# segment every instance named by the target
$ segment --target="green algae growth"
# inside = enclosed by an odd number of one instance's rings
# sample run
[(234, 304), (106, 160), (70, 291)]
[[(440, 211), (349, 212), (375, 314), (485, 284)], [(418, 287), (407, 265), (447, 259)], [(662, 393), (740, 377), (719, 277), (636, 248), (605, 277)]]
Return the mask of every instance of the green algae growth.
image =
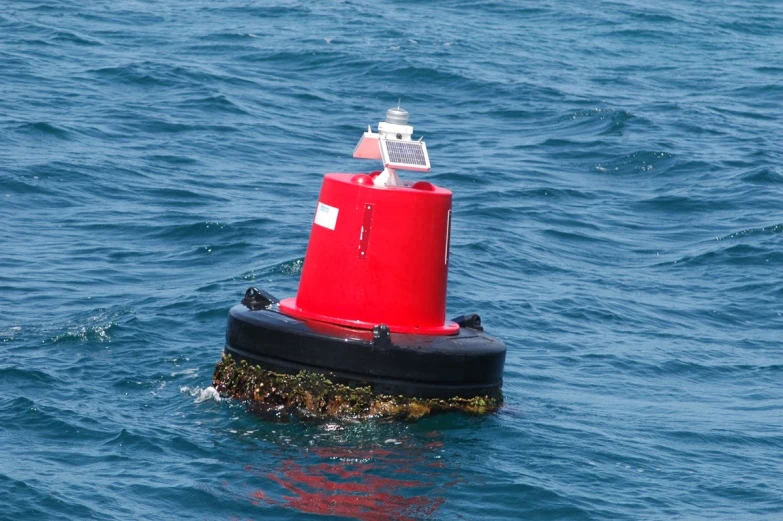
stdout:
[(359, 386), (355, 387), (333, 382), (325, 375), (304, 371), (294, 375), (275, 372), (251, 365), (244, 360), (238, 363), (228, 354), (224, 353), (214, 372), (213, 385), (220, 395), (251, 402), (255, 406), (266, 410), (312, 418), (358, 419), (369, 418), (416, 420), (424, 416), (443, 412), (458, 411), (474, 414), (485, 414), (495, 412), (502, 405), (502, 395), (499, 391), (497, 396), (483, 396), (468, 398), (455, 397), (447, 399), (394, 396), (373, 393), (371, 386)]

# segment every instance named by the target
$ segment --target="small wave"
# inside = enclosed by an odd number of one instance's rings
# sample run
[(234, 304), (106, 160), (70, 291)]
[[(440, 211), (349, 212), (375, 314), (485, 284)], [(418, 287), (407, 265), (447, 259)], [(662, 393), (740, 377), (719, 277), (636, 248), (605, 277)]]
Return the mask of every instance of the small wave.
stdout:
[(178, 188), (156, 188), (150, 190), (150, 194), (158, 197), (169, 206), (185, 207), (190, 208), (196, 205), (207, 205), (216, 201), (228, 201), (218, 195)]
[[(783, 261), (783, 255), (779, 252), (774, 244), (768, 245), (764, 243), (764, 239), (772, 237), (783, 232), (783, 223), (757, 228), (749, 228), (721, 236), (716, 236), (711, 242), (703, 242), (693, 246), (697, 251), (674, 260), (657, 264), (657, 266), (686, 265), (715, 265), (720, 264), (743, 265), (758, 265), (773, 266)], [(756, 241), (758, 244), (738, 243), (739, 240)], [(715, 241), (720, 244), (714, 246)]]
[(188, 157), (180, 155), (164, 154), (159, 154), (155, 155), (150, 155), (145, 158), (153, 163), (163, 162), (174, 165), (199, 165), (201, 162), (197, 157)]
[(4, 330), (0, 330), (0, 339), (4, 342), (8, 342), (13, 341), (16, 337), (22, 330), (22, 326), (12, 326)]
[(200, 257), (204, 255), (223, 254), (223, 255), (230, 254), (238, 254), (251, 247), (251, 243), (244, 241), (237, 241), (239, 242), (211, 244), (200, 246), (185, 255), (192, 258), (195, 257)]
[(668, 194), (645, 199), (637, 202), (634, 204), (642, 209), (652, 210), (668, 214), (685, 214), (692, 213), (716, 211), (720, 209), (730, 209), (734, 206), (730, 201), (711, 199), (699, 197), (683, 195), (674, 195)]
[[(54, 325), (48, 325), (44, 327), (39, 327), (34, 333), (38, 335), (49, 333), (50, 335), (44, 343), (51, 344), (84, 343), (88, 342), (107, 343), (112, 342), (114, 332), (121, 327), (120, 323), (132, 319), (136, 313), (131, 309), (122, 307), (109, 309), (101, 308), (80, 314), (64, 324)], [(52, 330), (60, 332), (52, 334)]]
[(163, 453), (164, 451), (155, 441), (155, 440), (147, 436), (143, 435), (134, 434), (123, 428), (117, 435), (104, 443), (104, 445), (121, 447), (125, 450), (132, 450), (136, 451), (141, 450), (158, 453)]
[(501, 108), (487, 107), (485, 112), (480, 113), (494, 118), (505, 119), (512, 121), (523, 121), (527, 120), (535, 115), (533, 112), (516, 108)]
[(770, 168), (758, 168), (760, 169), (755, 169), (748, 172), (742, 176), (742, 181), (749, 183), (763, 185), (776, 185), (783, 184), (783, 174)]
[[(767, 96), (772, 97), (779, 97), (783, 92), (783, 85), (775, 84), (771, 84), (737, 87), (731, 91), (732, 96), (738, 98), (742, 98), (746, 97), (750, 98), (755, 97), (762, 99)], [(776, 117), (774, 121), (779, 121)]]
[(776, 66), (770, 65), (766, 65), (762, 66), (754, 67), (753, 70), (760, 73), (767, 74), (774, 74), (783, 75), (783, 67)]
[(41, 175), (19, 175), (11, 174), (0, 177), (0, 193), (5, 194), (7, 198), (13, 195), (22, 195), (33, 194), (39, 198), (45, 196), (51, 201), (57, 201), (49, 203), (59, 208), (63, 208), (73, 206), (77, 204), (72, 198), (67, 197), (63, 197), (62, 191), (51, 182), (51, 171), (46, 171), (44, 166), (40, 168), (36, 167), (34, 172), (43, 171)]
[[(209, 126), (187, 123), (170, 119), (147, 118), (137, 122), (136, 127), (141, 130), (151, 133), (170, 134), (174, 134), (194, 132), (200, 130), (204, 130), (209, 128)], [(225, 127), (215, 126), (215, 130), (235, 131), (236, 129), (232, 127)]]
[(638, 20), (642, 23), (650, 23), (654, 24), (665, 23), (677, 23), (681, 21), (670, 13), (658, 12), (630, 12), (629, 17)]
[(688, 430), (662, 430), (661, 436), (673, 438), (678, 443), (693, 443), (697, 445), (704, 445), (712, 447), (727, 447), (736, 446), (770, 448), (778, 448), (783, 446), (783, 437), (776, 435), (770, 435), (766, 436), (747, 434), (741, 431), (722, 430), (710, 431), (696, 430), (692, 431)]
[(710, 106), (709, 109), (721, 114), (725, 114), (737, 118), (746, 118), (752, 120), (777, 121), (777, 117), (773, 114), (771, 114), (766, 111), (747, 107), (743, 110), (732, 109), (718, 106)]
[(623, 174), (643, 172), (649, 172), (653, 170), (664, 170), (673, 164), (673, 155), (664, 151), (658, 151), (640, 150), (609, 161), (600, 163), (595, 166), (595, 169), (603, 173), (612, 173)]
[[(204, 321), (208, 320), (213, 319), (219, 320), (224, 319), (228, 312), (228, 308), (222, 305), (212, 309), (198, 311), (195, 316), (198, 320), (202, 320)], [(198, 289), (201, 291), (201, 288)]]
[(54, 42), (61, 42), (72, 43), (83, 46), (100, 46), (105, 45), (105, 42), (93, 37), (78, 33), (74, 31), (68, 31), (60, 29), (55, 32), (49, 39)]
[[(322, 71), (324, 67), (335, 69), (346, 66), (355, 59), (347, 56), (340, 52), (332, 50), (333, 46), (326, 50), (321, 50), (314, 52), (306, 48), (299, 50), (284, 50), (260, 53), (253, 52), (237, 58), (241, 61), (254, 64), (277, 65), (303, 73), (304, 72)], [(329, 102), (321, 93), (307, 90), (312, 101)], [(288, 87), (292, 89), (301, 88), (308, 88), (296, 84), (292, 84)], [(367, 61), (364, 65), (371, 67), (373, 62)]]
[(570, 188), (559, 188), (548, 186), (535, 188), (524, 189), (490, 190), (481, 194), (483, 198), (492, 201), (504, 200), (511, 201), (527, 200), (536, 201), (545, 198), (552, 200), (596, 200), (597, 196), (593, 193)]
[(776, 17), (750, 16), (743, 16), (736, 18), (729, 22), (718, 23), (717, 27), (734, 33), (738, 33), (753, 36), (769, 34), (775, 34), (779, 32), (780, 20)]
[(47, 339), (47, 343), (55, 344), (77, 342), (81, 343), (93, 340), (96, 340), (101, 343), (106, 342), (112, 342), (111, 331), (115, 324), (110, 321), (108, 324), (91, 326), (79, 326), (72, 328), (65, 332)]
[(47, 386), (55, 385), (64, 382), (41, 369), (14, 367), (5, 367), (0, 369), (0, 380), (5, 384), (10, 384), (16, 386), (42, 385)]
[(217, 112), (223, 112), (232, 114), (247, 115), (251, 115), (250, 111), (243, 108), (237, 102), (233, 101), (228, 97), (222, 94), (218, 94), (205, 97), (188, 99), (181, 102), (178, 106), (183, 109), (192, 109), (200, 111)]
[(760, 235), (775, 234), (783, 232), (783, 223), (765, 227), (755, 228), (751, 228), (732, 233), (727, 235), (715, 238), (716, 241), (720, 241), (740, 238), (741, 237), (748, 237)]
[(585, 234), (554, 229), (546, 229), (541, 232), (548, 236), (569, 242), (578, 242), (587, 243), (604, 242), (604, 239), (603, 239)]
[(678, 36), (676, 33), (659, 29), (642, 29), (638, 28), (628, 29), (621, 29), (611, 30), (606, 33), (606, 36), (626, 42), (636, 42), (640, 45), (644, 42), (676, 41)]
[(625, 374), (634, 374), (650, 378), (680, 378), (708, 383), (722, 380), (735, 381), (748, 378), (756, 380), (761, 384), (767, 381), (773, 381), (778, 378), (783, 368), (780, 364), (761, 365), (744, 363), (711, 363), (704, 360), (677, 358), (661, 361), (645, 357), (590, 353), (566, 358), (571, 364), (588, 367), (591, 372), (610, 371), (619, 371)]
[(238, 17), (237, 19), (251, 19), (255, 17), (263, 21), (278, 18), (295, 18), (310, 15), (313, 8), (306, 5), (299, 5), (291, 4), (276, 6), (262, 4), (258, 6), (252, 4), (239, 4), (235, 5), (219, 3), (214, 7), (203, 8), (206, 12), (219, 13), (221, 16)]
[(716, 377), (737, 377), (749, 375), (757, 375), (768, 372), (774, 374), (780, 372), (781, 366), (776, 364), (764, 366), (760, 366), (747, 364), (712, 364), (700, 363), (688, 360), (674, 359), (663, 363), (654, 365), (656, 373), (662, 376), (678, 374), (682, 374), (709, 380)]
[(243, 32), (220, 32), (208, 34), (200, 37), (199, 40), (206, 42), (221, 43), (246, 42), (250, 39), (259, 38), (259, 34), (263, 35), (260, 31), (252, 33), (250, 32), (247, 33)]
[(2, 424), (11, 428), (35, 432), (41, 437), (56, 439), (72, 439), (76, 435), (82, 438), (105, 439), (106, 433), (95, 429), (96, 423), (93, 419), (73, 410), (63, 407), (56, 407), (23, 397), (18, 397), (0, 406), (0, 418)]
[[(74, 499), (72, 494), (63, 494), (52, 489), (52, 485), (40, 478), (49, 472), (40, 470), (47, 467), (35, 465), (38, 472), (38, 477), (26, 480), (17, 479), (0, 472), (0, 490), (4, 496), (12, 500), (3, 503), (4, 518), (9, 519), (99, 519), (103, 517), (103, 512), (97, 511)], [(17, 468), (8, 468), (7, 472), (14, 474), (19, 472)]]
[(724, 264), (736, 266), (768, 266), (768, 267), (780, 265), (783, 261), (783, 254), (765, 247), (761, 247), (743, 244), (737, 244), (727, 247), (723, 247), (696, 254), (683, 256), (679, 259), (672, 262), (661, 263), (660, 266), (667, 265), (694, 266), (717, 265)]
[(556, 122), (561, 124), (565, 123), (570, 125), (574, 129), (579, 128), (582, 133), (586, 125), (592, 126), (597, 125), (598, 135), (621, 135), (623, 130), (626, 126), (626, 122), (634, 118), (633, 114), (625, 110), (619, 110), (601, 107), (592, 109), (580, 110), (561, 117)]
[(299, 258), (274, 265), (257, 272), (255, 271), (247, 272), (241, 276), (242, 279), (248, 281), (254, 281), (274, 274), (289, 275), (300, 275), (303, 268), (304, 258)]
[(172, 86), (176, 83), (173, 79), (169, 78), (157, 67), (147, 62), (140, 64), (131, 63), (124, 65), (105, 67), (87, 70), (88, 73), (104, 78), (113, 82), (118, 81), (128, 84), (146, 87), (155, 87), (153, 86), (168, 87)]
[(17, 129), (20, 132), (35, 136), (53, 137), (65, 140), (70, 140), (72, 136), (71, 132), (65, 128), (46, 121), (40, 121), (33, 123), (26, 123), (18, 126)]
[(206, 221), (189, 224), (172, 225), (157, 230), (152, 235), (155, 237), (163, 239), (186, 239), (209, 238), (224, 236), (230, 232), (235, 231), (231, 225), (214, 221)]

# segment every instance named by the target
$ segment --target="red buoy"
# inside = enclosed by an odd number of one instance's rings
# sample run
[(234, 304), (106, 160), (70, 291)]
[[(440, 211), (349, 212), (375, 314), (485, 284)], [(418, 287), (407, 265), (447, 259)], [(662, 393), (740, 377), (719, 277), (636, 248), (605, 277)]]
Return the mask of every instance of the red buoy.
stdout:
[(363, 329), (370, 329), (379, 324), (386, 324), (392, 332), (427, 334), (455, 334), (459, 328), (457, 324), (445, 321), (452, 195), (450, 191), (427, 182), (395, 186), (376, 186), (369, 175), (327, 174), (321, 187), (297, 297), (280, 301), (280, 311), (291, 316), (318, 320)]
[(413, 128), (408, 125), (408, 113), (399, 107), (388, 110), (386, 121), (379, 123), (377, 134), (369, 128), (354, 150), (354, 157), (383, 161), (384, 170), (367, 174), (326, 174), (320, 191), (297, 296), (280, 301), (266, 291), (254, 287), (248, 288), (240, 304), (230, 308), (227, 326), (225, 352), (233, 358), (281, 374), (318, 373), (327, 375), (329, 382), (372, 388), (374, 394), (395, 397), (480, 399), (479, 406), (493, 411), (502, 401), (501, 391), (506, 344), (485, 334), (479, 314), (471, 313), (445, 319), (452, 203), (452, 193), (427, 181), (407, 182), (400, 179), (396, 170), (429, 171), (430, 165), (425, 142), (411, 139)]

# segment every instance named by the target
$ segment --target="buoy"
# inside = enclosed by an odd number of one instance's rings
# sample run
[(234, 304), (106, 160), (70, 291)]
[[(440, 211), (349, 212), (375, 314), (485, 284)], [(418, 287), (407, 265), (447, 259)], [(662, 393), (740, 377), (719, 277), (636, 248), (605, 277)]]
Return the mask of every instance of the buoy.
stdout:
[(429, 172), (430, 159), (423, 139), (414, 140), (408, 112), (398, 106), (387, 111), (386, 121), (378, 123), (378, 133), (369, 126), (354, 149), (353, 157), (382, 161), (383, 170), (370, 173), (327, 173), (323, 179), (296, 297), (280, 300), (260, 289), (249, 287), (243, 300), (229, 311), (224, 357), (215, 373), (215, 386), (224, 393), (281, 408), (300, 408), (314, 414), (397, 416), (417, 417), (427, 413), (458, 409), (481, 413), (495, 410), (502, 402), (501, 386), (506, 350), (504, 343), (485, 334), (478, 314), (469, 314), (446, 320), (447, 281), (452, 217), (452, 192), (427, 181), (403, 182), (397, 171)]

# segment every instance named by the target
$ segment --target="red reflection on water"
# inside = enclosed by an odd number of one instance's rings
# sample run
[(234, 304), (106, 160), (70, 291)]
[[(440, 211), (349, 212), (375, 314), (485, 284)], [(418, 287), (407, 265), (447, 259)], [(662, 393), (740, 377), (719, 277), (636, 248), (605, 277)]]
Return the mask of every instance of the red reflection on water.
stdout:
[[(288, 493), (277, 499), (260, 490), (251, 494), (253, 504), (264, 504), (282, 506), (306, 513), (348, 517), (363, 521), (415, 521), (431, 515), (443, 504), (444, 498), (430, 495), (434, 483), (411, 479), (401, 479), (378, 476), (377, 471), (384, 471), (409, 476), (422, 476), (421, 466), (428, 467), (424, 455), (407, 455), (399, 462), (399, 455), (385, 449), (374, 449), (359, 451), (354, 449), (327, 448), (311, 450), (311, 454), (331, 460), (327, 463), (301, 465), (289, 460), (284, 461), (276, 471), (264, 475), (279, 485)], [(420, 466), (418, 471), (409, 470), (411, 464)]]

